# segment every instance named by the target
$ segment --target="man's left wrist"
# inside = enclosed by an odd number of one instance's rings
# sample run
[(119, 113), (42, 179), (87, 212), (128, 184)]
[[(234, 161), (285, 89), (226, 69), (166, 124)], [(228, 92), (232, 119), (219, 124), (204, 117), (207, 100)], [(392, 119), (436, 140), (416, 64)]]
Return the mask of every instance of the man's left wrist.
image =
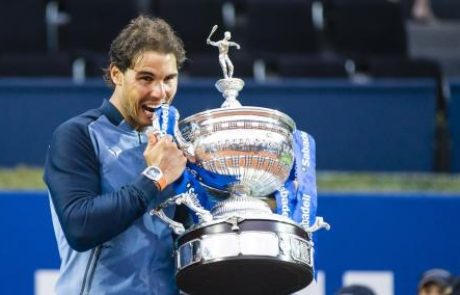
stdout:
[(162, 191), (166, 186), (166, 179), (162, 171), (158, 166), (152, 165), (144, 169), (142, 173), (143, 175), (153, 181), (154, 183), (157, 187), (159, 191)]

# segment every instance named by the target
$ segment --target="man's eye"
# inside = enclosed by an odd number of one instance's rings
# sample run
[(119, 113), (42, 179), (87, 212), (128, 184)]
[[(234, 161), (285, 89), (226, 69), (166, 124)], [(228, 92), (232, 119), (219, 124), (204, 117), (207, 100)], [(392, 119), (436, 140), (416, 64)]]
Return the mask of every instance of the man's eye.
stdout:
[(140, 79), (144, 81), (150, 82), (153, 81), (152, 77), (145, 76), (140, 78)]
[(165, 78), (165, 82), (170, 82), (174, 80), (175, 78), (175, 76), (170, 76)]

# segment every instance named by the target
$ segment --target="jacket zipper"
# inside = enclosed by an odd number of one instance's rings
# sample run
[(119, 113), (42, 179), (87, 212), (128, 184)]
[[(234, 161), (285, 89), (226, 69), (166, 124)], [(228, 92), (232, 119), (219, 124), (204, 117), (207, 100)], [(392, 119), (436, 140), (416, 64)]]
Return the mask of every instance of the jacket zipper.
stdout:
[(90, 291), (91, 285), (94, 275), (98, 259), (99, 259), (100, 254), (102, 246), (100, 245), (93, 249), (90, 256), (86, 267), (81, 290), (80, 295), (88, 295)]

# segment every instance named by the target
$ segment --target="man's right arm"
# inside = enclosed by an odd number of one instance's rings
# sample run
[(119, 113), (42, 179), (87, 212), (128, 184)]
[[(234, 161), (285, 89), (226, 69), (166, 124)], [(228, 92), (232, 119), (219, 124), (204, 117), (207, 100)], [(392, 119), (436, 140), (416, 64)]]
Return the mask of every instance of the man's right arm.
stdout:
[(65, 236), (70, 246), (77, 251), (86, 251), (111, 239), (128, 228), (133, 222), (144, 214), (150, 201), (158, 194), (158, 190), (151, 180), (142, 175), (138, 176), (132, 183), (124, 186), (120, 190), (106, 194), (101, 194), (100, 176), (99, 172), (100, 166), (85, 126), (68, 122), (59, 127), (53, 135), (46, 162), (44, 179), (49, 189), (53, 204)]

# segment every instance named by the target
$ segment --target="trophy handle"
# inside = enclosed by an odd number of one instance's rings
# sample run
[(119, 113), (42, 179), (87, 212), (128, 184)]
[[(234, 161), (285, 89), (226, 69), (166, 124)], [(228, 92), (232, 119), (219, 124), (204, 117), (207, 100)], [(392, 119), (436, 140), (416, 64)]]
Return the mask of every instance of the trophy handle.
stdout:
[(308, 227), (304, 227), (304, 230), (309, 233), (312, 233), (324, 228), (324, 229), (329, 230), (330, 230), (330, 225), (326, 222), (324, 221), (323, 217), (319, 217), (319, 216), (315, 218), (315, 222), (312, 226)]
[[(185, 139), (179, 129), (179, 116), (178, 111), (175, 116), (174, 133), (174, 137), (177, 143), (179, 148), (183, 151), (188, 160), (193, 163), (196, 162), (195, 157), (195, 150), (193, 144)], [(195, 132), (197, 130), (196, 128), (191, 132)]]
[(196, 195), (193, 191), (191, 192), (183, 193), (175, 196), (171, 198), (160, 204), (157, 208), (153, 209), (149, 212), (150, 215), (159, 217), (161, 219), (171, 227), (175, 233), (179, 235), (185, 232), (184, 226), (180, 223), (173, 220), (166, 216), (163, 209), (169, 206), (174, 204), (178, 205), (183, 204), (195, 212), (201, 222), (208, 222), (213, 220), (212, 214), (207, 210), (203, 208), (196, 197)]
[(175, 234), (179, 235), (184, 233), (185, 231), (185, 227), (180, 223), (173, 220), (166, 216), (166, 215), (162, 209), (156, 210), (158, 209), (154, 209), (149, 212), (150, 215), (159, 217), (159, 218), (167, 224), (168, 224), (170, 228), (174, 231)]

